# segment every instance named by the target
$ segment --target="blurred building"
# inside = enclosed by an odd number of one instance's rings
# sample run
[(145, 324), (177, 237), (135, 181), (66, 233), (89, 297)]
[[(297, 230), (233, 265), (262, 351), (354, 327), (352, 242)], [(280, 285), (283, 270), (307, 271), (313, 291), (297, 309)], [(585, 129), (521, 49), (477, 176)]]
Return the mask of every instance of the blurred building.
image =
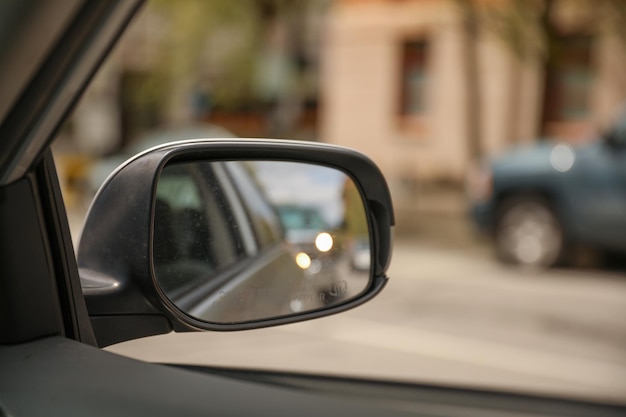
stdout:
[(329, 0), (305, 0), (297, 2), (276, 2), (272, 0), (256, 0), (245, 2), (233, 2), (229, 0), (182, 0), (175, 2), (150, 1), (138, 15), (81, 100), (67, 130), (73, 150), (95, 157), (113, 153), (150, 130), (207, 122), (222, 126), (240, 136), (263, 137), (316, 137), (319, 52), (323, 21)]
[[(461, 182), (473, 155), (487, 157), (510, 147), (547, 135), (574, 142), (590, 137), (609, 121), (626, 95), (626, 79), (623, 75), (626, 59), (626, 48), (611, 30), (598, 30), (593, 21), (599, 15), (592, 15), (577, 2), (554, 1), (550, 17), (553, 22), (552, 44), (553, 52), (549, 68), (539, 54), (520, 58), (495, 28), (479, 26), (474, 44), (468, 37), (467, 15), (463, 13), (462, 1), (448, 0), (337, 0), (331, 10), (323, 51), (321, 136), (324, 141), (356, 148), (372, 156), (392, 183)], [(470, 2), (481, 7), (481, 13), (490, 7), (506, 7), (513, 2), (504, 0)], [(471, 48), (475, 49), (475, 75), (471, 70)], [(532, 36), (523, 32), (521, 42), (532, 42)], [(522, 5), (541, 4), (537, 2), (516, 2)], [(478, 24), (485, 23), (480, 16), (474, 16)]]
[[(83, 97), (70, 124), (63, 132), (68, 140), (56, 142), (66, 154), (81, 153), (61, 167), (68, 177), (84, 175), (84, 153), (91, 158), (114, 153), (149, 130), (201, 121), (220, 125), (240, 136), (317, 139), (358, 149), (375, 159), (392, 185), (396, 198), (416, 184), (461, 184), (471, 161), (493, 155), (509, 147), (549, 135), (573, 142), (587, 139), (608, 122), (626, 95), (626, 78), (622, 74), (626, 61), (626, 48), (609, 21), (577, 5), (626, 4), (620, 0), (574, 1), (558, 0), (311, 0), (295, 2), (211, 0), (148, 3)], [(484, 8), (557, 3), (553, 15), (555, 60), (549, 70), (538, 54), (519, 57), (509, 41), (484, 22)], [(461, 5), (480, 5), (475, 36), (468, 29), (468, 17)], [(518, 44), (532, 44), (534, 33), (522, 31)]]

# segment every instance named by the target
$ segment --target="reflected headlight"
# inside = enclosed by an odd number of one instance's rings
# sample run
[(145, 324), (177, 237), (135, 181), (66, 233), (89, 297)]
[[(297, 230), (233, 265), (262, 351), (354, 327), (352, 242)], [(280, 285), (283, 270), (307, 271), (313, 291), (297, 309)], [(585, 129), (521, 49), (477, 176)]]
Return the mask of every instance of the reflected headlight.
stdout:
[(296, 256), (295, 261), (296, 259), (296, 263), (301, 269), (305, 270), (309, 268), (310, 267), (312, 263), (311, 259), (307, 254), (303, 252), (299, 252)]
[(315, 246), (319, 251), (323, 252), (327, 252), (332, 249), (334, 243), (332, 237), (329, 233), (323, 232), (319, 234), (318, 234), (315, 240)]

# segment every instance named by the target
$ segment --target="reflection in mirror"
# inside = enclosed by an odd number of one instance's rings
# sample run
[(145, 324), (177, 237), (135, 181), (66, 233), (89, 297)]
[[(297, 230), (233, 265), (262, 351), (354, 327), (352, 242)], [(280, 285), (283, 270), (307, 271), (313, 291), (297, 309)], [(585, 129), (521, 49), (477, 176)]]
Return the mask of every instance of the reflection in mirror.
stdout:
[(153, 261), (156, 280), (162, 291), (177, 308), (196, 319), (216, 323), (235, 323), (266, 319), (312, 311), (346, 302), (363, 292), (369, 284), (371, 259), (370, 240), (364, 204), (356, 185), (345, 173), (332, 168), (299, 162), (267, 161), (230, 161), (226, 162), (181, 162), (167, 165), (159, 177), (156, 195), (153, 243)]

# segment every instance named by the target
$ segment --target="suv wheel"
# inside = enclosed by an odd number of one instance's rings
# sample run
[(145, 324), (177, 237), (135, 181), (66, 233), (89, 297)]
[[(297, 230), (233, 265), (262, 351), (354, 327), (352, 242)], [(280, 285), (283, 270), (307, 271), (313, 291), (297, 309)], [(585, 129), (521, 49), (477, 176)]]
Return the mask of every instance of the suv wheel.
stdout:
[(564, 245), (561, 225), (550, 207), (545, 200), (537, 197), (527, 196), (523, 197), (516, 197), (505, 201), (499, 210), (495, 236), (496, 248), (499, 258), (504, 261), (526, 266), (537, 267), (548, 267), (554, 265), (561, 257)]

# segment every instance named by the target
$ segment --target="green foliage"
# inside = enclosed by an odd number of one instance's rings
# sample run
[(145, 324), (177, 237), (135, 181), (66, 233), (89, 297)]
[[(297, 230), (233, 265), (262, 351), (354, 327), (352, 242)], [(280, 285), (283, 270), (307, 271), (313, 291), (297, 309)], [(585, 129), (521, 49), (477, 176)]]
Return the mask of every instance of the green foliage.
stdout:
[(457, 1), (474, 4), (475, 8), (480, 9), (477, 15), (482, 27), (487, 31), (494, 33), (513, 54), (521, 61), (538, 58), (548, 62), (554, 52), (554, 34), (558, 32), (554, 20), (554, 13), (562, 9), (581, 17), (583, 24), (582, 30), (590, 34), (598, 34), (602, 33), (617, 36), (626, 47), (626, 0), (508, 0), (479, 7), (476, 2), (469, 0), (457, 0)]
[(521, 60), (543, 56), (545, 52), (545, 39), (541, 24), (542, 10), (545, 5), (543, 1), (511, 0), (485, 9), (483, 13), (484, 25), (486, 29), (496, 34), (515, 56)]
[[(259, 76), (267, 73), (264, 69), (276, 62), (287, 62), (287, 68), (302, 57), (306, 37), (307, 17), (324, 13), (330, 0), (150, 0), (142, 14), (148, 15), (145, 37), (140, 37), (149, 45), (149, 58), (143, 68), (131, 68), (132, 78), (125, 86), (124, 101), (133, 114), (130, 119), (147, 119), (140, 126), (151, 127), (153, 120), (166, 120), (187, 100), (196, 100), (193, 109), (201, 112), (193, 116), (203, 117), (209, 109), (232, 111), (268, 109), (267, 102), (284, 99), (288, 94), (266, 94), (267, 77)], [(317, 94), (317, 85), (310, 87), (307, 83), (311, 74), (294, 65), (294, 82), (280, 75), (274, 77), (284, 90)], [(286, 31), (286, 40), (276, 41), (273, 31), (277, 26)], [(273, 62), (271, 52), (278, 51), (280, 56)]]
[[(215, 0), (211, 1), (197, 0), (180, 0), (176, 1), (156, 0), (153, 7), (155, 11), (165, 18), (167, 22), (158, 71), (171, 80), (183, 80), (192, 85), (209, 85), (212, 99), (218, 101), (227, 106), (248, 98), (253, 69), (254, 51), (258, 49), (259, 35), (262, 24), (258, 17), (252, 0)], [(222, 39), (222, 45), (210, 44), (211, 39)], [(220, 48), (220, 54), (212, 53), (212, 48)]]

